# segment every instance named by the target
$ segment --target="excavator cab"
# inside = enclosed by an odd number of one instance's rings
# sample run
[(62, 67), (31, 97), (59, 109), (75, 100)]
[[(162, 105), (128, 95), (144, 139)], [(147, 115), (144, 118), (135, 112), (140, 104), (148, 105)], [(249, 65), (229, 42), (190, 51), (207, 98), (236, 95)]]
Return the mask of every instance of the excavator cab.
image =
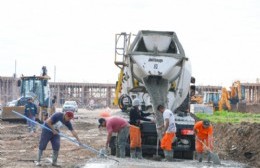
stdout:
[(20, 93), (21, 97), (32, 97), (36, 105), (47, 107), (48, 106), (49, 90), (50, 92), (48, 83), (49, 77), (41, 76), (31, 76), (27, 77), (21, 77), (20, 81), (19, 79), (18, 82), (18, 87), (20, 87)]
[(218, 103), (220, 99), (221, 95), (221, 93), (219, 92), (204, 92), (203, 103), (208, 105), (212, 105), (213, 106), (213, 110), (216, 111), (218, 108)]

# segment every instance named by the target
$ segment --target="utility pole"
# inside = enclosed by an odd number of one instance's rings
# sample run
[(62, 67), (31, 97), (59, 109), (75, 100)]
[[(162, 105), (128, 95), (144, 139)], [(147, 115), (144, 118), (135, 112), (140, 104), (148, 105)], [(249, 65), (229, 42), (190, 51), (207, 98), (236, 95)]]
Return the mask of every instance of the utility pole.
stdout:
[(56, 64), (54, 67), (54, 82), (56, 82)]
[(13, 82), (12, 87), (12, 100), (14, 100), (15, 99), (17, 94), (16, 93), (16, 86), (15, 88), (16, 84), (16, 80), (17, 74), (16, 76), (17, 70), (17, 63), (15, 59), (15, 71), (13, 75), (13, 78), (12, 82), (13, 80), (12, 84)]
[(17, 68), (16, 70), (17, 66), (16, 59), (15, 61), (15, 69), (14, 78), (16, 78), (16, 72)]

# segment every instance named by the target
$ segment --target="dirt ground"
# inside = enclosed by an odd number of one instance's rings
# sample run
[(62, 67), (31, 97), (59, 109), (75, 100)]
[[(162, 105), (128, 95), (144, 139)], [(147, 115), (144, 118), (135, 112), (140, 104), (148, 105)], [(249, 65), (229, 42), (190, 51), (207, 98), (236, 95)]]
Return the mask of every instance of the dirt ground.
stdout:
[[(247, 164), (253, 167), (260, 167), (260, 124), (252, 123), (242, 123), (237, 125), (231, 124), (214, 124), (215, 132), (214, 131), (215, 141), (215, 150), (219, 155), (220, 159), (227, 160), (232, 160)], [(39, 137), (41, 132), (39, 127), (35, 135), (28, 134), (26, 124), (22, 123), (13, 123), (0, 120), (0, 167), (8, 168), (23, 167), (29, 168), (34, 167), (34, 161), (37, 157)], [(108, 109), (89, 111), (80, 109), (72, 123), (75, 129), (78, 133), (82, 143), (86, 144), (98, 150), (104, 147), (106, 139), (106, 132), (100, 132), (97, 127), (97, 120), (100, 116), (101, 112), (108, 111)], [(83, 167), (87, 161), (96, 156), (96, 154), (78, 146), (67, 140), (62, 138), (61, 141), (61, 145), (60, 154), (58, 159), (58, 163), (67, 168), (78, 167)], [(42, 161), (42, 167), (51, 167), (51, 157), (52, 151), (51, 146), (49, 143), (46, 151), (45, 149)], [(60, 130), (67, 135), (71, 133), (65, 128)], [(113, 114), (117, 113), (118, 110), (109, 110)]]
[[(13, 123), (0, 120), (0, 167), (8, 168), (23, 167), (29, 168), (34, 166), (34, 160), (36, 160), (38, 150), (38, 146), (41, 130), (39, 127), (35, 135), (28, 134), (26, 124), (22, 123)], [(77, 132), (82, 143), (86, 144), (96, 149), (99, 149), (104, 146), (106, 139), (105, 140), (106, 135), (98, 130), (97, 125), (97, 121), (99, 116), (100, 110), (89, 111), (81, 110), (76, 114), (76, 118), (72, 122), (74, 128), (76, 132)], [(62, 137), (60, 151), (58, 159), (58, 163), (64, 167), (81, 167), (85, 165), (86, 161), (98, 155), (78, 146), (71, 142), (63, 138)], [(45, 150), (42, 158), (43, 162), (41, 167), (51, 167), (51, 159), (52, 149), (50, 143), (49, 143), (46, 150)], [(67, 135), (72, 136), (66, 127), (61, 128), (61, 132)]]

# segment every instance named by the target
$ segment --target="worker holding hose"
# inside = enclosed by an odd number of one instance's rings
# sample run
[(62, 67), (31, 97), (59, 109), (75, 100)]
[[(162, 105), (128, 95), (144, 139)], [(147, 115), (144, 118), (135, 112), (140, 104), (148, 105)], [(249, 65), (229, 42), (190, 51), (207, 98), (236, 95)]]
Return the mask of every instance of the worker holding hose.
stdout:
[(204, 151), (204, 143), (208, 149), (209, 148), (212, 152), (213, 148), (213, 129), (212, 125), (211, 125), (209, 120), (205, 119), (207, 120), (199, 121), (194, 125), (194, 132), (196, 137), (196, 141), (195, 146), (196, 146), (197, 158), (199, 162), (202, 162), (203, 154), (203, 153), (207, 153), (207, 157), (208, 163), (211, 159), (211, 156), (209, 151)]
[(52, 160), (52, 165), (55, 166), (60, 166), (58, 165), (57, 164), (57, 160), (60, 147), (60, 141), (59, 128), (63, 125), (64, 125), (71, 131), (72, 135), (76, 138), (80, 145), (80, 141), (77, 134), (74, 130), (70, 121), (70, 120), (74, 118), (74, 113), (70, 111), (68, 111), (64, 113), (60, 112), (56, 112), (50, 117), (45, 121), (42, 131), (39, 144), (39, 148), (38, 155), (36, 163), (36, 166), (41, 166), (40, 160), (43, 153), (43, 150), (45, 150), (49, 141), (51, 142), (53, 151)]

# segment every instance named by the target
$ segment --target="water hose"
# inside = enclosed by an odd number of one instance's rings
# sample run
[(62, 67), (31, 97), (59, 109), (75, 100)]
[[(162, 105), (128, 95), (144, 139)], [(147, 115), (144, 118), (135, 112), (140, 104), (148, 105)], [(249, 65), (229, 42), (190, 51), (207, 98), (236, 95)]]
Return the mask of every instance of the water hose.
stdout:
[[(119, 162), (119, 161), (113, 158), (112, 158), (105, 154), (105, 152), (101, 152), (104, 150), (99, 151), (92, 147), (88, 145), (81, 143), (70, 137), (60, 132), (58, 134), (62, 137), (63, 137), (68, 140), (84, 148), (85, 149), (86, 149), (92, 152), (97, 154), (102, 157), (104, 157), (108, 159), (113, 160), (117, 162)], [(54, 132), (48, 127), (47, 127), (43, 124), (41, 124), (27, 117), (26, 116), (19, 113), (13, 110), (12, 111), (12, 112), (21, 117), (35, 124), (40, 126), (40, 127), (49, 131)]]

